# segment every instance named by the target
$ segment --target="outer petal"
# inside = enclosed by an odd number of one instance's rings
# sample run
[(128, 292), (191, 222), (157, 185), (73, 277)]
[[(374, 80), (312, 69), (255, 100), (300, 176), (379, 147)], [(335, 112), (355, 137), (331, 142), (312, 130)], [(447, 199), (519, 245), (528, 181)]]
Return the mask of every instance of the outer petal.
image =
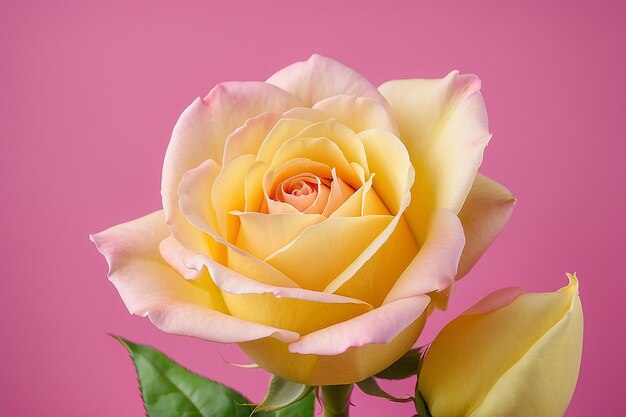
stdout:
[(159, 244), (159, 248), (160, 254), (164, 261), (168, 264), (182, 276), (186, 279), (191, 280), (200, 278), (204, 271), (198, 271), (188, 268), (184, 264), (184, 260), (191, 252), (184, 248), (174, 237), (170, 235)]
[(461, 256), (457, 280), (465, 276), (497, 236), (507, 222), (511, 215), (516, 201), (507, 188), (483, 175), (478, 173), (469, 194), (459, 214), (466, 238), (466, 244)]
[(382, 344), (390, 342), (399, 334), (422, 315), (429, 303), (429, 297), (424, 295), (401, 299), (387, 304), (349, 320), (322, 329), (306, 335), (299, 340), (290, 344), (289, 351), (293, 353), (307, 354), (334, 355), (340, 354), (351, 348), (359, 347), (370, 344)]
[(382, 344), (369, 344), (359, 347), (353, 348), (335, 356), (326, 356), (292, 353), (288, 351), (288, 343), (282, 343), (271, 338), (239, 344), (241, 348), (253, 361), (274, 374), (290, 380), (314, 386), (321, 385), (348, 384), (363, 380), (386, 368), (409, 350), (419, 335), (424, 325), (425, 314), (420, 319), (416, 320), (388, 343)]
[(362, 76), (348, 67), (334, 60), (315, 54), (306, 61), (300, 62), (290, 65), (271, 76), (267, 81), (298, 97), (306, 105), (311, 107), (316, 103), (326, 98), (342, 94), (370, 98), (375, 100), (384, 106), (388, 106), (384, 99), (372, 84)]
[(297, 333), (261, 325), (236, 318), (215, 310), (209, 293), (190, 283), (164, 262), (159, 253), (159, 243), (169, 235), (162, 210), (141, 218), (116, 226), (90, 237), (107, 260), (109, 267), (109, 279), (115, 285), (128, 309), (133, 314), (148, 316), (157, 327), (166, 332), (195, 337), (211, 341), (228, 343), (245, 341), (268, 337), (272, 337), (285, 341), (290, 341), (299, 338)]
[(578, 374), (582, 344), (582, 314), (576, 277), (570, 276), (570, 284), (554, 293), (530, 293), (517, 296), (508, 304), (494, 310), (494, 305), (511, 298), (515, 291), (510, 290), (493, 295), (448, 324), (435, 339), (426, 356), (419, 381), (419, 387), (433, 415), (446, 415), (479, 417), (494, 416), (554, 417), (562, 416), (572, 395)]
[(433, 209), (446, 208), (458, 213), (472, 185), (476, 172), (482, 161), (483, 151), (490, 138), (486, 111), (480, 90), (480, 80), (474, 75), (460, 75), (454, 71), (442, 80), (403, 80), (391, 81), (381, 85), (379, 89), (389, 102), (399, 127), (401, 140), (405, 143), (416, 171), (416, 180), (412, 190), (413, 202), (407, 211), (407, 219), (420, 244), (424, 242), (427, 222)]
[(260, 82), (231, 82), (217, 85), (204, 99), (197, 99), (183, 112), (174, 128), (164, 161), (161, 190), (164, 210), (168, 224), (177, 223), (178, 233), (187, 236), (185, 246), (192, 250), (202, 252), (205, 245), (204, 234), (197, 232), (194, 227), (188, 224), (179, 211), (178, 198), (178, 186), (185, 172), (199, 165), (206, 160), (222, 161), (225, 141), (230, 134), (250, 118), (265, 112), (281, 112), (301, 105), (298, 99), (272, 85)]
[(427, 237), (423, 246), (398, 280), (385, 299), (385, 304), (401, 298), (442, 290), (446, 288), (453, 282), (457, 271), (457, 267), (465, 241), (461, 224), (458, 218), (451, 210), (441, 209), (433, 213)]

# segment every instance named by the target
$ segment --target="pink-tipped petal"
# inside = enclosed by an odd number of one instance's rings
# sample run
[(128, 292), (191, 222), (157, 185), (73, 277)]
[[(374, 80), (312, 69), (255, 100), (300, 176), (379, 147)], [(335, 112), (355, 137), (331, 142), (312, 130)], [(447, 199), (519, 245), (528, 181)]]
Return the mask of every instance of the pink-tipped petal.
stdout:
[(465, 232), (466, 244), (461, 257), (457, 279), (461, 278), (466, 275), (498, 235), (511, 216), (516, 201), (507, 188), (479, 173), (475, 179), (472, 187), (459, 216)]
[(293, 353), (327, 355), (338, 355), (349, 349), (371, 344), (381, 344), (388, 343), (423, 314), (429, 302), (429, 296), (422, 295), (400, 299), (382, 306), (359, 316), (304, 336), (299, 340), (289, 345), (289, 351)]
[(483, 156), (483, 151), (490, 139), (486, 109), (480, 91), (480, 80), (475, 75), (460, 75), (456, 70), (441, 79), (421, 79), (388, 81), (378, 88), (389, 102), (400, 131), (400, 137), (406, 146), (416, 171), (416, 180), (411, 192), (416, 197), (407, 211), (406, 217), (420, 245), (424, 242), (428, 219), (433, 211), (439, 208), (447, 208), (458, 213), (466, 199)]
[(215, 310), (209, 293), (186, 280), (164, 261), (159, 253), (159, 243), (169, 235), (162, 210), (133, 221), (115, 226), (100, 233), (90, 236), (98, 249), (105, 257), (109, 266), (109, 280), (114, 284), (130, 313), (149, 318), (159, 328), (165, 332), (195, 337), (210, 341), (228, 343), (255, 340), (267, 337), (273, 337), (282, 341), (294, 341), (300, 336), (296, 333), (245, 321)]
[(162, 257), (165, 261), (168, 264), (186, 279), (192, 280), (198, 278), (203, 275), (203, 271), (199, 271), (188, 268), (184, 265), (184, 259), (193, 253), (184, 248), (173, 236), (167, 236), (159, 245), (159, 251)]
[(249, 119), (265, 112), (282, 112), (302, 104), (298, 99), (273, 85), (261, 82), (230, 82), (217, 85), (204, 99), (197, 99), (182, 113), (173, 130), (171, 139), (164, 159), (161, 188), (164, 211), (168, 224), (178, 223), (178, 233), (186, 236), (185, 246), (192, 250), (202, 252), (205, 245), (203, 234), (189, 224), (179, 211), (178, 187), (184, 174), (207, 160), (222, 161), (225, 143), (228, 136)]
[(425, 242), (414, 259), (400, 277), (387, 296), (384, 303), (389, 303), (399, 299), (446, 289), (454, 280), (458, 264), (465, 241), (462, 226), (457, 216), (451, 210), (439, 209), (433, 213)]
[(501, 308), (509, 304), (519, 295), (525, 293), (522, 287), (509, 287), (497, 290), (484, 297), (483, 299), (466, 310), (462, 315), (471, 315), (484, 314)]
[(306, 61), (298, 62), (288, 66), (271, 76), (266, 82), (277, 86), (299, 98), (306, 105), (311, 107), (316, 103), (326, 98), (336, 96), (341, 94), (369, 98), (375, 100), (384, 106), (388, 106), (385, 100), (373, 85), (362, 76), (350, 68), (332, 59), (315, 54)]

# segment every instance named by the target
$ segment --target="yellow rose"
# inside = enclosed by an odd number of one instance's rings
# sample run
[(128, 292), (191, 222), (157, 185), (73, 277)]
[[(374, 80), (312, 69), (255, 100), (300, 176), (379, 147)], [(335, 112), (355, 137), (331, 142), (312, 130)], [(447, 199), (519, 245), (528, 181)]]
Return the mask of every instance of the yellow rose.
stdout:
[(563, 415), (571, 399), (577, 380), (581, 358), (583, 327), (583, 317), (576, 276), (569, 275), (569, 285), (553, 293), (524, 293), (514, 288), (496, 291), (447, 325), (428, 349), (419, 378), (419, 389), (433, 417), (559, 417)]
[(460, 261), (459, 277), (468, 271), (506, 222), (514, 202), (506, 188), (476, 173), (490, 135), (478, 77), (452, 72), (443, 79), (391, 81), (376, 89), (358, 73), (337, 62), (317, 55), (281, 70), (264, 82), (234, 82), (219, 84), (203, 99), (197, 99), (184, 111), (174, 129), (164, 162), (162, 182), (163, 210), (92, 236), (110, 265), (110, 277), (131, 313), (147, 316), (163, 331), (220, 342), (236, 342), (259, 365), (279, 376), (311, 385), (351, 383), (366, 378), (390, 365), (413, 345), (424, 324), (430, 293), (446, 289), (453, 281)]

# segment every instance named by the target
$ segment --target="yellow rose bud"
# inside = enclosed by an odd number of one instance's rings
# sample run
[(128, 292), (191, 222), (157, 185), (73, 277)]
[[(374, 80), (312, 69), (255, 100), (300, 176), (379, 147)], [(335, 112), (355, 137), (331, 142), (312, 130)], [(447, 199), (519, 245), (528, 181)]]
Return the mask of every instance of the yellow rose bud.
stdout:
[(448, 324), (435, 339), (427, 353), (419, 379), (419, 389), (433, 417), (491, 417), (502, 416), (545, 417), (562, 416), (570, 402), (577, 380), (582, 352), (583, 317), (576, 276), (568, 274), (569, 285), (551, 293), (521, 293), (515, 289), (500, 290), (490, 295)]

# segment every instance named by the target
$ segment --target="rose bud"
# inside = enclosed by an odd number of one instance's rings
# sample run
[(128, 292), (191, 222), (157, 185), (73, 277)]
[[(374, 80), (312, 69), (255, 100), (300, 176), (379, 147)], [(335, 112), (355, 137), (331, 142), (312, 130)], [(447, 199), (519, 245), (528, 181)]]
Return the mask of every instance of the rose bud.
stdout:
[(576, 275), (569, 275), (569, 285), (552, 293), (524, 293), (514, 288), (495, 291), (444, 327), (428, 349), (419, 378), (418, 388), (433, 417), (493, 417), (498, 416), (517, 417), (558, 417), (563, 415), (572, 397), (577, 380), (581, 360), (583, 327), (583, 316)]

